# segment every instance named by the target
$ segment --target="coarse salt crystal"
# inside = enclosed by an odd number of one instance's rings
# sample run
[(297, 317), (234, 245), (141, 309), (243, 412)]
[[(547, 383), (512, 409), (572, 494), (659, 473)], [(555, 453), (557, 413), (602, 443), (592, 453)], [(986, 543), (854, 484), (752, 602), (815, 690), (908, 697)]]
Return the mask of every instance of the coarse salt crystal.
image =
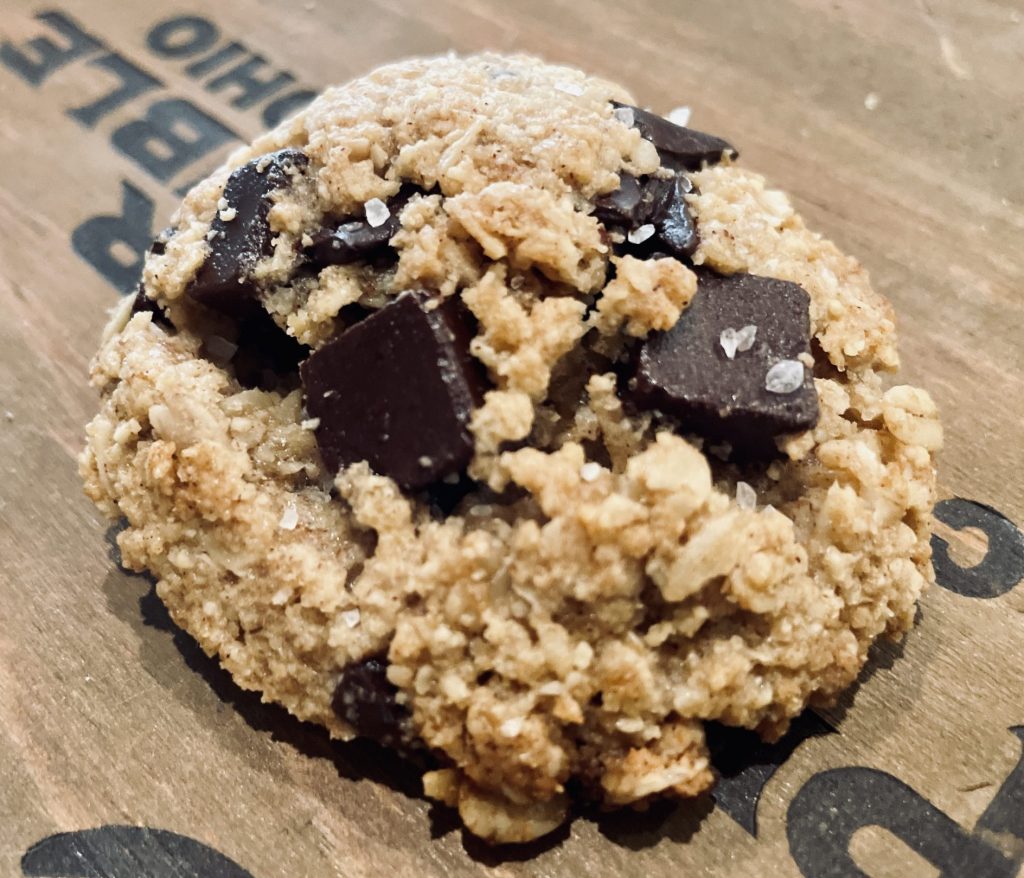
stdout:
[(350, 628), (355, 628), (360, 624), (361, 618), (360, 609), (354, 608), (341, 612), (341, 617), (345, 624)]
[(373, 198), (368, 201), (364, 205), (366, 220), (371, 227), (376, 228), (382, 225), (388, 220), (391, 215), (390, 211), (386, 204), (378, 198)]
[(878, 108), (881, 101), (880, 96), (874, 92), (870, 92), (865, 96), (864, 103), (865, 108), (869, 111), (873, 111)]
[(318, 428), (320, 424), (320, 418), (310, 418), (302, 421), (300, 425), (303, 430), (314, 430)]
[(613, 114), (617, 120), (627, 127), (632, 127), (635, 123), (635, 117), (634, 110), (630, 107), (619, 107), (614, 110)]
[(757, 505), (757, 496), (755, 491), (752, 486), (742, 480), (736, 483), (736, 491), (735, 495), (737, 504), (741, 509), (755, 510)]
[(681, 106), (673, 109), (668, 115), (667, 119), (674, 124), (684, 127), (688, 126), (691, 116), (691, 108), (687, 106)]
[(794, 392), (802, 386), (804, 381), (804, 365), (796, 360), (783, 360), (774, 364), (766, 374), (765, 387), (769, 392), (780, 394), (789, 394)]
[(720, 338), (720, 344), (725, 354), (728, 359), (734, 359), (738, 348), (738, 343), (737, 332), (733, 327), (729, 327), (721, 331)]
[(635, 244), (640, 244), (652, 237), (655, 233), (655, 226), (649, 223), (642, 225), (635, 229), (630, 230), (627, 235), (629, 242)]
[(585, 482), (593, 482), (600, 476), (602, 468), (597, 462), (592, 461), (583, 464), (580, 469), (580, 478)]
[(293, 503), (289, 503), (282, 514), (278, 524), (280, 528), (286, 530), (294, 530), (298, 522), (298, 511), (296, 507)]
[(738, 330), (730, 327), (723, 330), (720, 336), (720, 343), (728, 359), (734, 359), (737, 352), (746, 352), (753, 346), (757, 330), (756, 325), (747, 325)]
[(511, 738), (516, 736), (521, 732), (524, 722), (521, 717), (514, 717), (503, 722), (500, 726), (500, 731), (503, 736)]
[(546, 683), (537, 689), (538, 694), (546, 696), (557, 696), (563, 694), (565, 690), (564, 686), (560, 681), (554, 680)]
[(567, 81), (563, 81), (556, 83), (555, 88), (564, 93), (574, 96), (582, 96), (584, 93), (584, 89), (581, 84)]
[(418, 458), (418, 462), (421, 467), (425, 468), (429, 468), (434, 463), (431, 457), (424, 455)]
[(218, 211), (226, 210), (230, 205), (225, 196), (221, 196), (217, 203), (217, 207)]

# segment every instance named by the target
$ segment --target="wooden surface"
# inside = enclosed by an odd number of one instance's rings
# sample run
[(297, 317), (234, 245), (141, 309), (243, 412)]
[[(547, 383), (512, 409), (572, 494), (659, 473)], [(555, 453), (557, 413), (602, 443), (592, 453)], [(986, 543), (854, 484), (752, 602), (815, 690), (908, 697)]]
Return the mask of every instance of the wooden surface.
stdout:
[[(239, 109), (236, 92), (208, 89), (215, 74), (190, 76), (184, 68), (235, 39), (295, 79), (286, 89), (323, 86), (408, 54), (488, 48), (530, 51), (619, 80), (655, 109), (692, 106), (694, 125), (727, 136), (746, 162), (791, 192), (808, 221), (862, 259), (900, 314), (905, 379), (928, 387), (943, 409), (948, 437), (940, 468), (944, 496), (974, 499), (1024, 523), (1024, 12), (1021, 0), (764, 0), (617, 2), (606, 0), (372, 0), (283, 4), (268, 1), (137, 3), (6, 0), (0, 24), (0, 249), (0, 874), (121, 876), (648, 875), (916, 876), (945, 874), (1014, 875), (1024, 852), (1021, 739), (1009, 729), (1024, 725), (1024, 593), (1021, 531), (1002, 518), (961, 500), (945, 505), (947, 560), (906, 645), (885, 648), (855, 694), (825, 719), (838, 731), (806, 739), (753, 794), (734, 783), (730, 810), (709, 800), (640, 817), (584, 814), (554, 840), (523, 850), (489, 851), (460, 833), (450, 815), (423, 801), (408, 771), (368, 746), (331, 747), (323, 736), (240, 692), (167, 619), (145, 579), (118, 570), (102, 519), (81, 494), (74, 459), (96, 403), (84, 377), (115, 288), (94, 266), (105, 225), (89, 218), (118, 215), (128, 192), (140, 234), (161, 228), (182, 187), (214, 167), (231, 147), (227, 143), (170, 173), (155, 174), (138, 162), (139, 128), (123, 130), (161, 101), (184, 99), (246, 139), (262, 129), (265, 101)], [(99, 42), (34, 85), (14, 58), (39, 36), (59, 42), (49, 10), (69, 17)], [(142, 69), (146, 89), (109, 112), (70, 116), (114, 87), (112, 52)], [(215, 40), (193, 56), (151, 36), (157, 23), (185, 15), (205, 17)], [(845, 861), (834, 823), (860, 813)], [(889, 811), (860, 814), (881, 801)]]

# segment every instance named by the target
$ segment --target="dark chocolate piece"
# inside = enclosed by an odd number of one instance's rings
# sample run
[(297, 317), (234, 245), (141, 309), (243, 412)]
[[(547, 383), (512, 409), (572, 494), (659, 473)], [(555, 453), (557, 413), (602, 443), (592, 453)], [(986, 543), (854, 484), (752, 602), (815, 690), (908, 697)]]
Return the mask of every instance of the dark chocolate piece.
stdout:
[[(679, 419), (681, 431), (697, 433), (714, 440), (727, 442), (743, 456), (760, 456), (775, 453), (774, 437), (812, 428), (818, 419), (818, 404), (811, 371), (793, 361), (810, 350), (809, 297), (800, 286), (786, 281), (748, 275), (720, 276), (702, 272), (695, 297), (671, 330), (653, 335), (641, 345), (629, 387), (634, 403), (642, 409), (656, 409)], [(729, 330), (739, 333), (746, 326), (756, 326), (753, 344), (746, 351), (729, 344), (734, 357), (730, 359), (722, 342), (722, 332)], [(773, 392), (765, 385), (780, 386), (778, 380), (768, 381), (768, 374), (776, 367), (773, 374), (795, 371), (797, 385), (789, 392)]]
[(426, 293), (407, 293), (344, 332), (314, 354), (302, 366), (308, 413), (320, 421), (316, 434), (323, 460), (332, 471), (365, 459), (375, 472), (394, 478), (403, 488), (420, 489), (464, 469), (473, 455), (473, 442), (468, 427), (474, 406), (480, 402), (485, 387), (476, 362), (468, 355), (472, 329), (454, 297), (431, 309), (431, 299)]
[(595, 216), (607, 225), (627, 233), (647, 224), (655, 225), (655, 233), (645, 241), (635, 244), (629, 241), (622, 247), (625, 251), (648, 257), (655, 251), (666, 252), (678, 258), (689, 258), (700, 244), (696, 224), (684, 197), (692, 190), (692, 184), (683, 174), (677, 174), (670, 178), (652, 177), (637, 178), (625, 172), (620, 175), (620, 189), (595, 199)]
[(398, 689), (387, 679), (387, 660), (383, 655), (348, 664), (343, 670), (332, 700), (332, 706), (336, 714), (351, 725), (358, 735), (374, 740), (388, 747), (406, 750), (415, 748), (418, 740), (413, 730), (409, 709), (397, 702)]
[(653, 143), (662, 157), (662, 164), (675, 170), (699, 170), (705, 162), (712, 165), (720, 162), (727, 151), (737, 158), (738, 152), (726, 141), (718, 137), (696, 130), (677, 125), (655, 114), (637, 107), (612, 101), (616, 108), (627, 108), (633, 111), (635, 128), (640, 131), (642, 137)]
[(221, 218), (223, 211), (218, 211), (211, 224), (209, 241), (210, 253), (189, 286), (188, 293), (195, 300), (206, 306), (229, 313), (237, 313), (257, 291), (250, 278), (257, 261), (273, 253), (273, 234), (267, 221), (273, 193), (290, 185), (293, 174), (306, 168), (309, 161), (303, 152), (293, 149), (285, 149), (252, 160), (235, 170), (228, 179), (223, 195), (228, 210), (235, 213), (229, 221)]
[(149, 255), (164, 255), (167, 243), (174, 235), (177, 231), (172, 227), (167, 227), (161, 231), (151, 244), (149, 251)]
[(304, 250), (304, 254), (317, 268), (332, 265), (343, 265), (371, 257), (386, 249), (391, 239), (401, 229), (400, 218), (401, 211), (418, 189), (407, 183), (388, 204), (390, 215), (385, 222), (374, 228), (365, 218), (349, 217), (333, 227), (324, 227), (312, 235), (313, 243)]
[(131, 317), (140, 312), (147, 312), (151, 313), (153, 322), (161, 326), (166, 329), (174, 329), (174, 326), (163, 309), (152, 299), (146, 295), (144, 285), (140, 282), (130, 312)]
[(238, 319), (237, 350), (232, 359), (232, 364), (237, 380), (244, 386), (251, 388), (258, 387), (265, 390), (274, 390), (284, 378), (296, 375), (300, 363), (309, 355), (309, 348), (285, 332), (258, 302), (250, 301)]
[(604, 225), (621, 226), (633, 228), (641, 224), (642, 204), (641, 200), (642, 192), (638, 178), (626, 172), (621, 172), (619, 189), (597, 197), (594, 201), (594, 214)]
[(692, 190), (692, 186), (684, 176), (678, 173), (673, 180), (669, 181), (671, 185), (667, 196), (662, 203), (664, 211), (653, 221), (656, 226), (656, 240), (665, 249), (678, 258), (691, 257), (699, 245), (699, 239), (696, 224), (685, 198), (686, 194)]

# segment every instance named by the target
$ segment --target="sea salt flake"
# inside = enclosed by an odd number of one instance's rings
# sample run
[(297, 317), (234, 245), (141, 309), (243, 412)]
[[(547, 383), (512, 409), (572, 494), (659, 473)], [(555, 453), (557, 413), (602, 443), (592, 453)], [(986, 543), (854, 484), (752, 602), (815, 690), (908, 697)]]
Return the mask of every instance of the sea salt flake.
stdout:
[(283, 512), (279, 521), (279, 527), (284, 530), (294, 530), (298, 522), (298, 511), (295, 505), (290, 503)]
[(510, 738), (515, 737), (521, 732), (524, 722), (521, 717), (515, 717), (504, 721), (499, 728), (502, 735)]
[(802, 363), (796, 360), (783, 360), (774, 364), (766, 374), (765, 387), (769, 392), (780, 394), (789, 394), (794, 392), (802, 386), (804, 381), (804, 367)]
[(564, 93), (574, 96), (582, 96), (584, 93), (584, 88), (578, 83), (567, 81), (562, 81), (555, 84), (556, 89)]
[(688, 126), (691, 116), (691, 108), (688, 106), (681, 106), (673, 109), (668, 115), (667, 119), (674, 124), (684, 127)]
[(580, 469), (580, 476), (581, 480), (588, 483), (596, 480), (601, 475), (602, 467), (596, 462), (591, 461), (583, 464)]
[(737, 332), (737, 351), (742, 352), (749, 351), (753, 346), (756, 338), (757, 330), (757, 325), (746, 325)]
[(632, 128), (635, 123), (635, 117), (634, 110), (630, 107), (619, 107), (614, 110), (613, 114), (617, 120), (627, 127)]
[(656, 230), (653, 224), (648, 223), (642, 225), (635, 229), (630, 230), (627, 235), (629, 242), (635, 244), (643, 243), (654, 235)]
[(390, 211), (386, 204), (378, 198), (373, 198), (368, 201), (364, 205), (366, 220), (371, 227), (376, 228), (382, 225), (388, 220), (391, 215)]
[(357, 627), (361, 621), (361, 614), (359, 608), (354, 608), (348, 610), (342, 611), (340, 615), (345, 624), (351, 629)]
[(735, 358), (739, 343), (736, 329), (729, 327), (721, 331), (719, 342), (727, 358), (731, 360)]
[(752, 486), (742, 480), (736, 483), (736, 491), (735, 495), (737, 504), (740, 508), (750, 510), (756, 509), (757, 503), (757, 495)]

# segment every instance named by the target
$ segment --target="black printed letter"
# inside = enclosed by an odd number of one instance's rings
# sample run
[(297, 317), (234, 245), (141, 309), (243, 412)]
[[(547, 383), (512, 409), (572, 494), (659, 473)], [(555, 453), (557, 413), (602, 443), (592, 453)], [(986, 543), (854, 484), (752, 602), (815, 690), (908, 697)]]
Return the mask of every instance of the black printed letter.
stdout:
[(187, 101), (171, 99), (152, 104), (144, 119), (132, 121), (114, 131), (111, 138), (115, 147), (162, 182), (166, 182), (182, 169), (236, 137), (232, 131)]
[[(72, 244), (76, 252), (89, 263), (114, 286), (123, 293), (128, 293), (135, 288), (142, 270), (146, 251), (150, 243), (154, 213), (154, 204), (147, 195), (127, 182), (122, 182), (123, 202), (121, 214), (92, 217), (77, 227), (72, 234)], [(117, 258), (113, 248), (118, 244), (133, 253), (135, 258), (129, 263)]]
[(57, 12), (43, 12), (36, 16), (63, 37), (64, 45), (59, 45), (47, 37), (38, 37), (28, 41), (20, 48), (7, 41), (0, 44), (0, 61), (32, 85), (39, 85), (54, 72), (78, 58), (102, 48), (101, 42), (91, 36), (64, 14)]
[(89, 64), (107, 70), (117, 78), (119, 84), (102, 97), (87, 105), (69, 110), (67, 114), (87, 127), (93, 127), (102, 117), (142, 94), (163, 85), (160, 81), (118, 54), (111, 53), (92, 60)]

